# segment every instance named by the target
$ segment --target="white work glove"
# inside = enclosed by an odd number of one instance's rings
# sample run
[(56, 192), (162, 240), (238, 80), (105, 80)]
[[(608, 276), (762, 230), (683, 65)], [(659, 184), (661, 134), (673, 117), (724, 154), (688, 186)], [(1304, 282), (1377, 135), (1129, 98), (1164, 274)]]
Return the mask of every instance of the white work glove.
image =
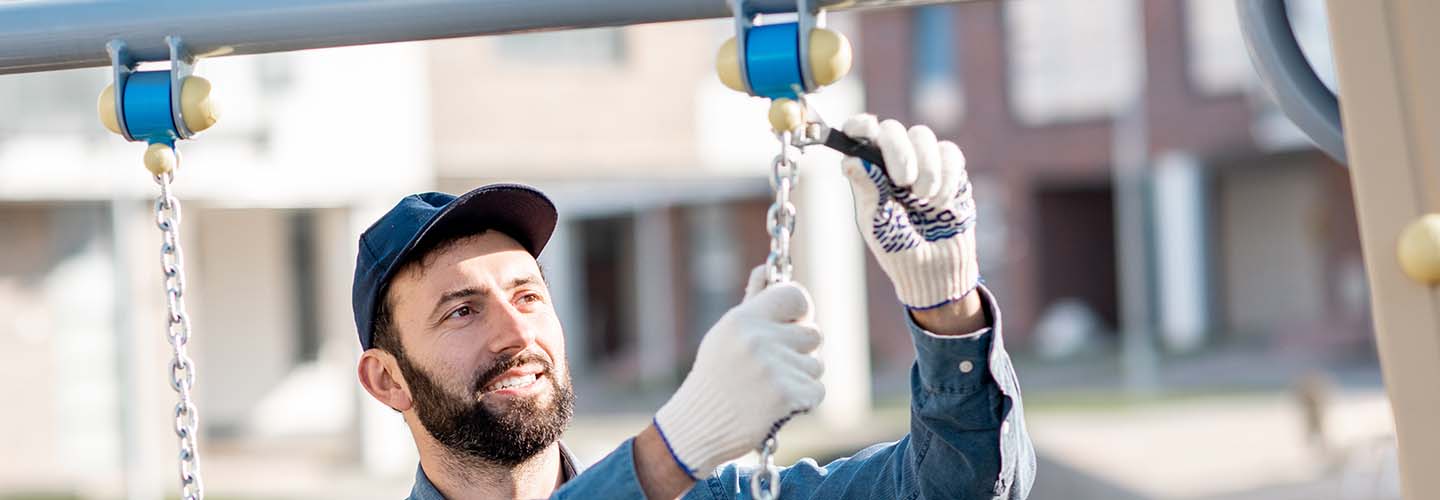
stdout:
[(823, 340), (812, 316), (812, 300), (804, 288), (794, 283), (783, 283), (765, 288), (763, 268), (755, 268), (742, 303), (728, 311), (702, 339), (694, 365), (675, 395), (657, 412), (654, 423), (682, 469), (698, 480), (707, 476), (724, 462), (741, 457), (761, 444), (777, 421), (817, 406), (824, 399), (824, 388), (820, 381), (823, 365), (815, 353)]
[(861, 114), (846, 122), (842, 130), (855, 139), (868, 141), (881, 149), (885, 161), (884, 176), (880, 167), (855, 157), (845, 157), (842, 170), (850, 181), (854, 198), (857, 224), (868, 246), (892, 282), (900, 301), (911, 309), (933, 308), (962, 298), (977, 287), (979, 278), (974, 234), (975, 208), (963, 154), (955, 144), (949, 141), (939, 142), (927, 126), (915, 126), (907, 130), (896, 120), (877, 121), (873, 115)]

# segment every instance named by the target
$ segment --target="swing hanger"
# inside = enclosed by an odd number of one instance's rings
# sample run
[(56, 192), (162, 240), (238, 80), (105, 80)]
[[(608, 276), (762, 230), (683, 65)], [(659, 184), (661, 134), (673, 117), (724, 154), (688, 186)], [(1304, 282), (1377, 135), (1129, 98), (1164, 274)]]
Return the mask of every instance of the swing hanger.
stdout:
[(172, 357), (169, 364), (170, 382), (177, 395), (173, 424), (178, 440), (179, 493), (182, 500), (204, 500), (198, 440), (198, 411), (192, 396), (196, 374), (195, 363), (188, 353), (187, 345), (191, 338), (191, 326), (185, 305), (185, 279), (181, 230), (181, 204), (171, 190), (178, 159), (175, 149), (175, 141), (190, 138), (213, 125), (217, 118), (209, 81), (193, 75), (195, 59), (178, 36), (166, 36), (169, 49), (170, 69), (137, 72), (139, 62), (131, 55), (124, 40), (112, 39), (106, 46), (112, 65), (114, 82), (102, 91), (97, 104), (100, 121), (106, 128), (130, 141), (149, 143), (143, 162), (160, 188), (154, 207), (156, 224), (162, 235), (160, 253), (167, 314), (165, 332), (172, 349)]
[[(770, 252), (764, 264), (766, 282), (772, 285), (790, 280), (793, 269), (790, 250), (797, 212), (791, 195), (800, 175), (794, 153), (809, 145), (823, 145), (853, 156), (859, 156), (877, 165), (884, 165), (879, 149), (827, 126), (807, 100), (807, 95), (842, 78), (852, 67), (853, 51), (848, 40), (840, 33), (824, 28), (824, 15), (814, 0), (796, 0), (794, 4), (795, 21), (764, 22), (763, 15), (790, 12), (782, 10), (762, 10), (746, 0), (731, 0), (737, 34), (722, 45), (717, 56), (716, 68), (720, 81), (730, 89), (772, 100), (768, 116), (773, 131), (780, 144), (780, 152), (771, 163), (771, 183), (775, 196), (766, 216), (766, 227), (770, 237)], [(761, 500), (772, 500), (780, 496), (780, 477), (774, 462), (778, 431), (799, 411), (774, 422), (772, 428), (756, 449), (760, 464), (750, 481), (751, 497)]]
[[(792, 11), (776, 10), (764, 11), (745, 0), (732, 0), (732, 7), (737, 34), (722, 45), (717, 66), (722, 82), (730, 88), (757, 96), (775, 99), (786, 98), (793, 99), (839, 80), (850, 70), (852, 49), (847, 39), (838, 33), (824, 28), (824, 15), (812, 0), (796, 0), (795, 8), (796, 21), (759, 24), (761, 14), (778, 14)], [(737, 49), (744, 49), (743, 58)]]
[(170, 69), (161, 70), (136, 71), (141, 61), (134, 59), (123, 39), (113, 39), (105, 46), (112, 62), (113, 82), (102, 91), (97, 106), (100, 121), (109, 130), (132, 142), (147, 142), (149, 146), (144, 156), (147, 169), (157, 176), (173, 173), (178, 163), (174, 147), (175, 141), (191, 138), (214, 124), (219, 116), (212, 98), (209, 80), (193, 75), (196, 60), (178, 36), (167, 36), (165, 40), (169, 48)]
[[(829, 127), (806, 99), (806, 95), (843, 78), (853, 66), (853, 49), (844, 35), (824, 27), (825, 15), (815, 0), (797, 0), (793, 11), (761, 8), (746, 0), (731, 0), (737, 34), (722, 45), (717, 55), (716, 70), (722, 83), (733, 90), (773, 100), (768, 118), (775, 133), (790, 132), (790, 144), (799, 148), (820, 144), (851, 156), (858, 156), (876, 165), (883, 165), (883, 158), (878, 148)], [(796, 21), (762, 23), (766, 14), (792, 13), (796, 15)]]

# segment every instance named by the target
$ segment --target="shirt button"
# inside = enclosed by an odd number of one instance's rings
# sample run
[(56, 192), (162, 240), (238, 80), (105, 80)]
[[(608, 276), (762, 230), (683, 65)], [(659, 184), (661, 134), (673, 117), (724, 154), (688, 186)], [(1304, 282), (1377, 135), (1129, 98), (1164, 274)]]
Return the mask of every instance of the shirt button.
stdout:
[(973, 371), (974, 367), (974, 363), (969, 360), (965, 360), (960, 362), (958, 366), (959, 370), (963, 373), (969, 373)]

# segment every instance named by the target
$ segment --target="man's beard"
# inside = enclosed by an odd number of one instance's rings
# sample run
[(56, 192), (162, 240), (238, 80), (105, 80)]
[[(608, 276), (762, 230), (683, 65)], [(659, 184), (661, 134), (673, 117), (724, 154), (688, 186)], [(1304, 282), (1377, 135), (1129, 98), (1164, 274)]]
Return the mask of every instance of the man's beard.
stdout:
[[(456, 397), (445, 391), (430, 374), (411, 363), (406, 355), (397, 356), (400, 368), (411, 388), (417, 414), (423, 426), (439, 443), (458, 455), (507, 466), (517, 465), (538, 454), (560, 437), (573, 415), (574, 394), (569, 380), (560, 380), (551, 364), (538, 354), (526, 352), (506, 359), (497, 360), (473, 382), (470, 392), (463, 397)], [(548, 381), (553, 389), (553, 400), (548, 407), (542, 403), (542, 396), (510, 398), (506, 412), (489, 407), (483, 398), (476, 398), (482, 393), (484, 384), (508, 370), (529, 363), (538, 363), (545, 367), (537, 383)]]

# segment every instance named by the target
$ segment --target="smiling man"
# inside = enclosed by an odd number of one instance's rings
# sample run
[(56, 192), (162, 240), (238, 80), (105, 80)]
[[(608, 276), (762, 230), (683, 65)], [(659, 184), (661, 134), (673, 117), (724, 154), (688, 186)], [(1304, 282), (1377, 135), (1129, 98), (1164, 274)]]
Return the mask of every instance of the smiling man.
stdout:
[[(779, 419), (817, 406), (825, 396), (817, 350), (822, 342), (807, 291), (793, 282), (765, 287), (763, 272), (753, 271), (743, 300), (720, 319), (703, 338), (690, 373), (649, 426), (582, 474), (559, 439), (573, 415), (573, 395), (562, 329), (537, 259), (556, 225), (556, 209), (544, 194), (523, 185), (488, 185), (460, 196), (429, 192), (406, 197), (361, 236), (353, 289), (353, 308), (363, 352), (357, 368), (360, 384), (377, 400), (404, 415), (421, 457), (411, 498), (418, 500), (504, 498), (748, 498), (751, 470), (724, 464), (755, 448)], [(842, 166), (855, 194), (857, 225), (905, 307), (917, 358), (912, 377), (911, 432), (900, 441), (875, 445), (852, 456), (823, 466), (807, 459), (779, 472), (784, 498), (887, 498), (1024, 499), (1034, 478), (1034, 457), (1024, 425), (1018, 384), (1001, 340), (998, 308), (979, 282), (974, 239), (974, 203), (960, 150), (948, 142), (938, 142), (930, 130), (860, 115), (846, 124), (847, 134), (879, 144), (887, 162), (885, 169), (848, 157)]]

